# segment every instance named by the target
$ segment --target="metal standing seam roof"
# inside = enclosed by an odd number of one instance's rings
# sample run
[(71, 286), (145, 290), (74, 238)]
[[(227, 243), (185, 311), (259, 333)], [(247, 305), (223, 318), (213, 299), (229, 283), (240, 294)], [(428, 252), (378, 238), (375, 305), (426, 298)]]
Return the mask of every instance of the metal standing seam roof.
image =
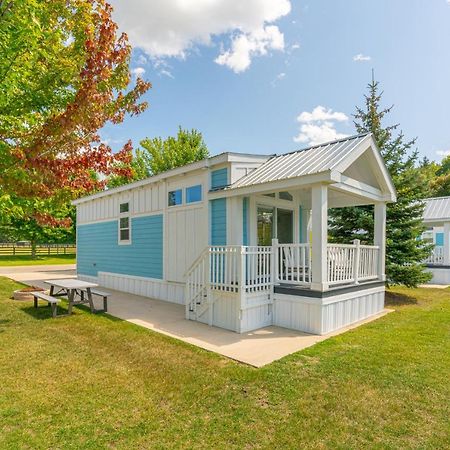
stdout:
[(450, 196), (445, 197), (430, 198), (425, 200), (425, 207), (423, 217), (425, 221), (430, 221), (442, 219), (446, 219), (450, 220)]
[(331, 142), (326, 143), (281, 155), (273, 157), (264, 163), (259, 167), (230, 186), (229, 189), (251, 186), (268, 182), (291, 178), (318, 173), (333, 169), (343, 160), (360, 144), (364, 141), (370, 139), (372, 133), (366, 133)]

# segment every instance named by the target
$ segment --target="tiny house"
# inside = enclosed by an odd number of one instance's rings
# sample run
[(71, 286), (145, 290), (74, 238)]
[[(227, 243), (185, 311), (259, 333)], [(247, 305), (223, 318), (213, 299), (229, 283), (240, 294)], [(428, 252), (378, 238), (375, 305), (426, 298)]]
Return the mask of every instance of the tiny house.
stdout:
[[(327, 333), (378, 313), (384, 309), (385, 214), (387, 202), (395, 201), (395, 190), (372, 136), (364, 134), (281, 155), (261, 155), (225, 153), (136, 182), (76, 200), (77, 212), (77, 273), (79, 278), (94, 281), (105, 287), (185, 305), (187, 318), (238, 332), (244, 332), (273, 325), (319, 334)], [(362, 245), (357, 241), (341, 244), (330, 244), (327, 237), (328, 209), (356, 205), (374, 205), (375, 228), (373, 245)]]
[(429, 283), (446, 285), (450, 284), (450, 196), (444, 197), (429, 198), (425, 202), (425, 206), (423, 218), (423, 222), (427, 229), (422, 235), (422, 239), (427, 242), (434, 245), (431, 256), (426, 260), (427, 270), (434, 276)]

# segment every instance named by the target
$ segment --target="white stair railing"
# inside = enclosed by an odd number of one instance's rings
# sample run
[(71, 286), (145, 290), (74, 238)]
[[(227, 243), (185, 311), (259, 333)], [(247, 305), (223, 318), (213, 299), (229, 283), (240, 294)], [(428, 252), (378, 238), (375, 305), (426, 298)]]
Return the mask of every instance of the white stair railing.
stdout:
[(185, 296), (186, 316), (189, 320), (191, 313), (197, 316), (197, 312), (200, 305), (207, 303), (208, 299), (209, 289), (209, 250), (207, 247), (192, 264), (185, 274), (185, 278), (186, 282), (185, 287)]

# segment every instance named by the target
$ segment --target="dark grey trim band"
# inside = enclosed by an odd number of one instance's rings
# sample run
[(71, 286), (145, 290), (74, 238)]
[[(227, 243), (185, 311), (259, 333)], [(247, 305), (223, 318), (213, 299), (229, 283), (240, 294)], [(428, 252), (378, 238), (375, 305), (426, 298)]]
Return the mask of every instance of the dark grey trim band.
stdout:
[(450, 265), (442, 265), (430, 264), (426, 264), (426, 267), (432, 269), (450, 269)]
[(283, 284), (274, 287), (274, 293), (279, 294), (291, 295), (307, 297), (318, 298), (328, 298), (334, 296), (348, 293), (361, 291), (377, 287), (385, 286), (385, 281), (375, 281), (373, 282), (367, 282), (362, 284), (337, 288), (327, 291), (323, 292), (319, 291), (315, 291), (301, 287), (294, 286)]

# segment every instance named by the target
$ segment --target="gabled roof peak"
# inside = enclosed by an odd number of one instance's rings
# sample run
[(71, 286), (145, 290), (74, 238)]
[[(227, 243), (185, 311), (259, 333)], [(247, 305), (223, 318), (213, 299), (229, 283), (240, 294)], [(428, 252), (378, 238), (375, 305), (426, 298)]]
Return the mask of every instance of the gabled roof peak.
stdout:
[(318, 148), (337, 144), (342, 143), (356, 139), (365, 137), (372, 134), (371, 132), (366, 132), (368, 133), (364, 133), (348, 136), (347, 137), (331, 141), (329, 141), (300, 149), (295, 150), (291, 152), (280, 155), (279, 156), (291, 154), (301, 152), (307, 151)]

